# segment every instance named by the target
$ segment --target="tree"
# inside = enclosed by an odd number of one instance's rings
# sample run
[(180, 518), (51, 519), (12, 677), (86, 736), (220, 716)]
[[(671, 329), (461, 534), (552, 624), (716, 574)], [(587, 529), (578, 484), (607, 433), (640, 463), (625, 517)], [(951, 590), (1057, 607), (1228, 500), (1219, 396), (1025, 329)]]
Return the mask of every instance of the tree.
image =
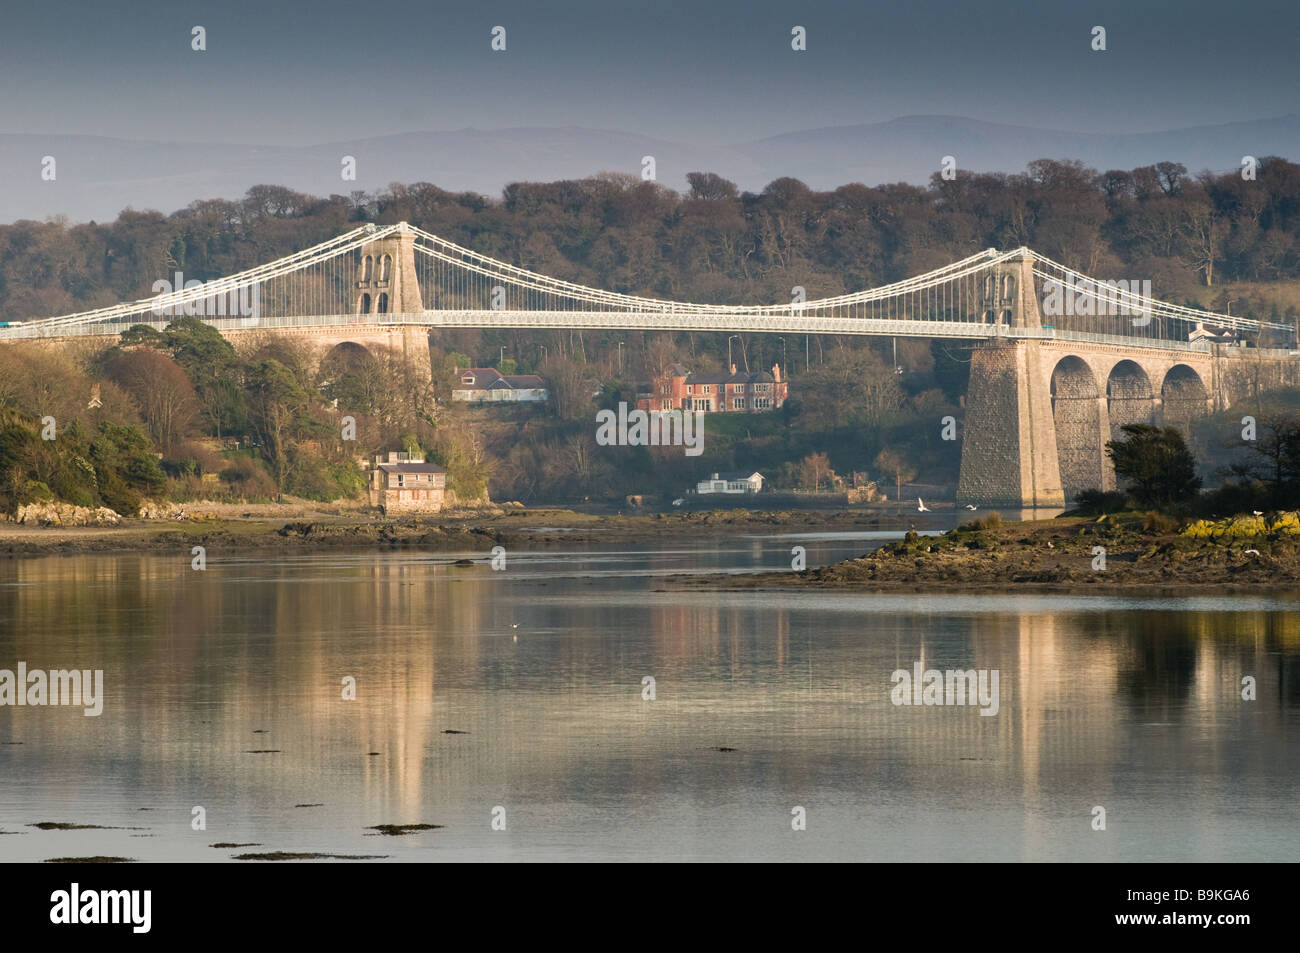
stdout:
[(689, 172), (686, 177), (691, 189), (690, 194), (692, 198), (709, 201), (728, 200), (735, 199), (738, 193), (737, 186), (732, 182), (714, 173), (702, 172)]
[(561, 419), (572, 420), (585, 416), (590, 407), (596, 385), (587, 366), (577, 361), (558, 356), (549, 357), (539, 369), (547, 384), (556, 413)]
[(896, 482), (896, 500), (901, 499), (901, 483), (916, 478), (916, 469), (909, 461), (896, 451), (887, 448), (880, 451), (874, 461), (875, 468), (881, 472), (892, 475)]
[(1195, 495), (1202, 482), (1196, 474), (1196, 462), (1181, 433), (1174, 427), (1161, 428), (1145, 424), (1128, 424), (1121, 427), (1126, 439), (1107, 442), (1106, 451), (1113, 463), (1117, 476), (1127, 482), (1129, 491), (1138, 503), (1145, 506), (1161, 506), (1181, 502)]
[(108, 361), (108, 370), (111, 378), (128, 392), (138, 407), (153, 439), (165, 454), (173, 452), (179, 443), (191, 435), (200, 406), (195, 390), (184, 370), (166, 354), (146, 347), (116, 352)]
[(1241, 477), (1259, 479), (1269, 490), (1270, 500), (1275, 507), (1287, 505), (1296, 498), (1300, 489), (1300, 421), (1276, 415), (1260, 420), (1262, 432), (1258, 440), (1250, 444), (1250, 450), (1258, 457), (1257, 461), (1233, 469)]
[(816, 452), (804, 458), (800, 466), (800, 480), (805, 487), (810, 487), (815, 490), (819, 490), (821, 482), (825, 480), (829, 485), (835, 473), (830, 466), (828, 455), (823, 452)]
[(283, 492), (295, 463), (294, 445), (293, 440), (303, 417), (307, 414), (309, 398), (290, 369), (274, 359), (258, 362), (249, 370), (249, 395), (250, 423), (259, 441), (262, 456), (279, 492)]

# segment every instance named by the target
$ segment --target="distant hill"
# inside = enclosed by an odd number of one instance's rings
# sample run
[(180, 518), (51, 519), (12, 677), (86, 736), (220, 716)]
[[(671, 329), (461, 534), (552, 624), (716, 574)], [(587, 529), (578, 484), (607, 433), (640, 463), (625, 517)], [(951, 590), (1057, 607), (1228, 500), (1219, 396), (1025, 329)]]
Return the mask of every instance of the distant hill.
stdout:
[[(1035, 158), (1076, 158), (1099, 169), (1127, 169), (1164, 160), (1181, 162), (1194, 172), (1206, 168), (1222, 171), (1239, 167), (1241, 155), (1300, 157), (1300, 115), (1150, 133), (1083, 134), (939, 116), (904, 117), (886, 122), (812, 129), (734, 145), (689, 145), (622, 132), (574, 127), (420, 132), (298, 147), (130, 140), (103, 137), (0, 134), (0, 222), (62, 214), (75, 221), (111, 220), (125, 207), (171, 212), (201, 198), (239, 198), (254, 184), (277, 184), (320, 196), (378, 189), (395, 182), (427, 181), (453, 191), (471, 190), (496, 197), (510, 181), (549, 181), (611, 171), (640, 174), (643, 155), (655, 156), (657, 181), (681, 191), (688, 171), (715, 171), (749, 190), (758, 190), (777, 177), (793, 176), (820, 190), (848, 183), (927, 182), (944, 155), (953, 155), (962, 170), (1020, 172)], [(345, 182), (339, 174), (345, 154), (357, 158), (357, 180)], [(41, 159), (48, 154), (57, 160), (57, 180), (40, 180)]]

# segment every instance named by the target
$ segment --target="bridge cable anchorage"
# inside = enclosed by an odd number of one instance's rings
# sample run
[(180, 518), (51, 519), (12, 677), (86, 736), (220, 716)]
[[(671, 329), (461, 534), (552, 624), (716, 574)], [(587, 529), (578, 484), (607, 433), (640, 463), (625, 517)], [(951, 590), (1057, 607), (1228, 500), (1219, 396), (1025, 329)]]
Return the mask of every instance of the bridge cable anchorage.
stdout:
[[(1168, 335), (1177, 327), (1208, 323), (1240, 330), (1292, 330), (1286, 325), (1218, 314), (1157, 301), (1128, 288), (1092, 281), (1093, 300), (1158, 319), (1142, 323), (1106, 323), (1095, 315), (1045, 316), (1042, 322), (1023, 319), (1018, 281), (1060, 282), (1071, 287), (1093, 280), (1023, 246), (1008, 252), (988, 249), (925, 273), (874, 288), (812, 300), (752, 305), (728, 305), (679, 302), (599, 289), (516, 266), (462, 246), (404, 222), (386, 226), (367, 223), (327, 241), (236, 274), (132, 302), (0, 328), (0, 339), (113, 334), (134, 322), (165, 327), (165, 317), (191, 313), (217, 327), (306, 328), (354, 324), (492, 327), (638, 328), (652, 330), (718, 330), (789, 331), (977, 339), (996, 337), (1061, 339), (1201, 350), (1209, 344)], [(227, 308), (225, 298), (235, 293), (241, 306), (257, 293), (259, 309), (254, 317)]]

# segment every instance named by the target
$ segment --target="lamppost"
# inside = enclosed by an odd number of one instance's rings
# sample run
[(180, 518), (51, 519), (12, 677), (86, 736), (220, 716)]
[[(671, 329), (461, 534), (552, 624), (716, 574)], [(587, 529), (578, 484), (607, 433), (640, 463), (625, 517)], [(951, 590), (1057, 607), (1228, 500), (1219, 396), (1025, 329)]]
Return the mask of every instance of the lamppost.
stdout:
[(547, 350), (546, 346), (539, 344), (538, 346), (540, 354), (539, 359), (539, 364), (544, 363), (546, 358)]
[(504, 354), (505, 346), (501, 346), (500, 349), (499, 361), (498, 366), (504, 361)]
[(776, 338), (782, 343), (782, 370), (788, 374), (788, 370), (786, 368), (786, 342), (784, 337), (780, 337)]
[(625, 342), (618, 342), (619, 368), (619, 373), (621, 377), (623, 370), (623, 366), (622, 349)]
[(731, 341), (739, 337), (739, 335), (730, 335), (728, 338), (728, 364), (729, 368), (735, 367), (732, 359)]

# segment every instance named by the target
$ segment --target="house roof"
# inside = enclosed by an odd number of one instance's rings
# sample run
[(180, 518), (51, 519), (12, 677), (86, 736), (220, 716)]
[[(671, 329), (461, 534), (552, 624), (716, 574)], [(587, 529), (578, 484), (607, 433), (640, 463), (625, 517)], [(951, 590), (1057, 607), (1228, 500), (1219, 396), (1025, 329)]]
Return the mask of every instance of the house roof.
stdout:
[(426, 463), (413, 464), (409, 463), (390, 464), (386, 463), (378, 465), (377, 469), (388, 473), (407, 474), (435, 474), (446, 473), (444, 469), (434, 464)]
[(457, 374), (463, 384), (463, 376), (472, 375), (476, 382), (472, 385), (463, 385), (475, 389), (516, 389), (539, 388), (546, 386), (544, 381), (539, 375), (503, 375), (494, 368), (467, 368), (462, 370)]
[(543, 378), (538, 375), (510, 375), (503, 378), (511, 387), (518, 388), (538, 388), (546, 386)]
[[(738, 471), (734, 472), (722, 472), (716, 475), (716, 479), (730, 482), (747, 481), (756, 476), (762, 479), (762, 475), (756, 471)], [(715, 477), (709, 476), (708, 481), (715, 479)]]

